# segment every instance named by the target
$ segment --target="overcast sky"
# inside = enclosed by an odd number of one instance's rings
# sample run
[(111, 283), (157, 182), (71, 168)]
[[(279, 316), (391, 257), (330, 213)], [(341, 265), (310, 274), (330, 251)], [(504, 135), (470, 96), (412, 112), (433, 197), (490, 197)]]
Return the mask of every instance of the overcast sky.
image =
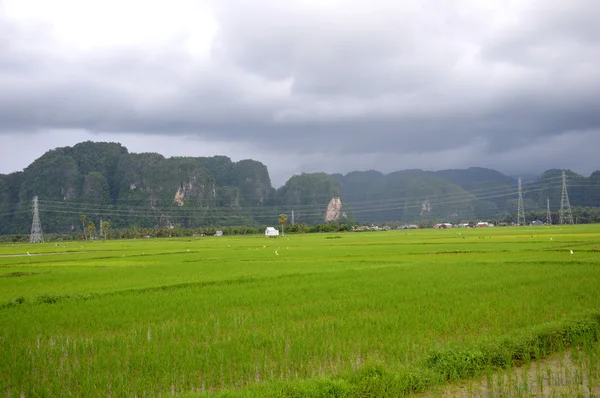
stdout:
[(600, 166), (600, 0), (405, 0), (197, 0), (144, 1), (140, 0), (0, 0), (0, 174), (21, 170), (47, 150), (88, 140), (121, 142), (132, 152), (157, 152), (169, 156), (199, 156), (226, 155), (235, 160), (253, 158), (267, 164), (275, 187), (297, 172), (336, 172), (375, 169), (385, 172), (410, 168), (438, 169), (474, 166), (491, 167), (510, 174), (540, 172), (548, 168), (568, 168), (587, 175)]

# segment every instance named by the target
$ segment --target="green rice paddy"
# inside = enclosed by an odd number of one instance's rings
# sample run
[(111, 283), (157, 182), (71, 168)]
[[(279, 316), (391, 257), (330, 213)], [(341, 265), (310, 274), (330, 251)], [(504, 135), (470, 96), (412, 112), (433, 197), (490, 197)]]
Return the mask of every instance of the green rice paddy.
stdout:
[[(600, 326), (600, 225), (583, 226), (391, 231), (359, 233), (289, 235), (270, 240), (263, 237), (213, 237), (0, 245), (0, 394), (8, 396), (159, 396), (163, 395), (292, 396), (394, 396), (421, 391), (446, 381), (485, 374), (484, 368), (504, 367), (552, 352), (559, 344), (571, 345), (597, 338)], [(528, 347), (526, 358), (521, 357), (521, 343)], [(465, 360), (476, 367), (462, 369)]]

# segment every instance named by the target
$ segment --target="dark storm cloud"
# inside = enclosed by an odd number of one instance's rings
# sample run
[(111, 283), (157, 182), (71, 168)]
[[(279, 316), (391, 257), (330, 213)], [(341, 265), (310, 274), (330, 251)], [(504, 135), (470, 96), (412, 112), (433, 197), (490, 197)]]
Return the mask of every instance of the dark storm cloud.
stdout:
[(255, 147), (283, 149), (299, 154), (326, 153), (331, 157), (364, 153), (416, 155), (477, 147), (479, 151), (509, 154), (524, 146), (537, 146), (546, 137), (562, 137), (576, 131), (600, 130), (600, 29), (594, 18), (600, 14), (600, 4), (595, 0), (532, 2), (533, 6), (508, 10), (506, 18), (495, 18), (502, 8), (487, 10), (477, 2), (441, 2), (345, 1), (338, 8), (313, 2), (221, 1), (214, 6), (218, 28), (209, 57), (198, 59), (189, 54), (180, 35), (154, 48), (128, 46), (74, 50), (57, 45), (49, 36), (47, 25), (29, 25), (0, 16), (0, 131), (9, 132), (72, 128), (96, 132), (171, 135), (191, 134), (207, 140), (251, 143)]

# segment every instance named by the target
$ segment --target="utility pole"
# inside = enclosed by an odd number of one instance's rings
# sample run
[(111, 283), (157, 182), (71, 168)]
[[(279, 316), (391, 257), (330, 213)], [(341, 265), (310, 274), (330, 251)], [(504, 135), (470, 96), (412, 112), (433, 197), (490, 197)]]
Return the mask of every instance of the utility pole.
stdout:
[(100, 220), (100, 235), (99, 235), (101, 239), (103, 236), (103, 230), (102, 217)]
[(33, 197), (33, 219), (31, 232), (30, 237), (30, 243), (38, 243), (43, 242), (43, 238), (41, 224), (39, 214), (38, 196)]
[(573, 218), (570, 204), (568, 195), (567, 186), (566, 174), (564, 170), (562, 172), (562, 187), (561, 204), (559, 214), (559, 222), (562, 226), (562, 224), (573, 224)]
[(526, 221), (525, 218), (523, 201), (522, 190), (521, 178), (519, 176), (518, 181), (518, 212), (517, 225), (526, 225)]
[(294, 211), (292, 208), (291, 215), (291, 224), (293, 225), (295, 224), (295, 220)]
[(547, 198), (547, 225), (551, 225), (552, 223), (551, 217), (550, 204), (549, 198)]

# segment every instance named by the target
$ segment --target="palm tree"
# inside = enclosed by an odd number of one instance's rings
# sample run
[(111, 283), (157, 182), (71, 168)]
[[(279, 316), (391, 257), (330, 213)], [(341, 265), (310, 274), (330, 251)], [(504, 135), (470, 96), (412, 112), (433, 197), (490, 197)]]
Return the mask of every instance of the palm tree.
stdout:
[(284, 235), (284, 227), (288, 220), (288, 218), (286, 214), (280, 214), (278, 219), (280, 226), (281, 224), (282, 230), (282, 235)]
[(104, 239), (106, 240), (109, 228), (110, 228), (110, 222), (108, 221), (103, 221), (102, 224), (101, 228), (104, 233)]
[(82, 230), (84, 234), (84, 238), (86, 236), (85, 233), (85, 231), (86, 227), (85, 229), (86, 215), (84, 214), (83, 213), (80, 217), (80, 221), (82, 224)]
[(89, 221), (87, 228), (89, 232), (89, 237), (91, 241), (91, 237), (92, 233), (96, 228), (95, 223), (94, 225), (93, 221)]

